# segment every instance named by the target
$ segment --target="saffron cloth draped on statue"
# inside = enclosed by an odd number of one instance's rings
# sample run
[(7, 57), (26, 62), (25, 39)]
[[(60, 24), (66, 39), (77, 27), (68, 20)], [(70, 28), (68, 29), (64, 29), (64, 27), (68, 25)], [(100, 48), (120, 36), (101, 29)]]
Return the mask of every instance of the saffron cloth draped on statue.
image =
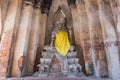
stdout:
[(59, 51), (59, 54), (63, 55), (61, 56), (66, 56), (68, 51), (69, 51), (70, 47), (70, 41), (69, 43), (68, 33), (66, 31), (62, 30), (58, 31), (58, 34), (56, 36), (55, 43), (55, 47), (57, 51), (58, 53)]

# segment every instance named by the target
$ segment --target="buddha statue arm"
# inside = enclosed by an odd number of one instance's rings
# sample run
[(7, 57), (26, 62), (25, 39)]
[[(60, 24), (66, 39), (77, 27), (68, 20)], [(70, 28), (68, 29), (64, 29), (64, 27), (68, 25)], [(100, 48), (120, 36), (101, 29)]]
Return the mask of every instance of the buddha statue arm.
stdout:
[(51, 34), (51, 41), (50, 46), (54, 46), (54, 44), (55, 38), (58, 32), (59, 31), (55, 29)]
[(55, 34), (53, 32), (51, 36), (51, 41), (50, 46), (53, 46), (55, 38)]
[(71, 45), (73, 43), (72, 36), (72, 29), (69, 29), (69, 33), (68, 31), (69, 35), (70, 43)]

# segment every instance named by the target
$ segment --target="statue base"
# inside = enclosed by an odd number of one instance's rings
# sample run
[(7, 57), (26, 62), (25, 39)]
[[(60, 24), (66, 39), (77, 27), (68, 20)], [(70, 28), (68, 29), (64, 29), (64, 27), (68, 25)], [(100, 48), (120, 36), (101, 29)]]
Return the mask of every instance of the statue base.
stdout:
[(40, 58), (40, 62), (42, 62), (37, 66), (39, 67), (39, 71), (34, 74), (33, 76), (36, 77), (80, 77), (85, 75), (82, 73), (81, 65), (77, 62), (80, 60), (76, 57), (77, 55), (77, 53), (74, 46), (71, 46), (71, 47), (69, 51), (65, 57), (63, 56), (57, 56), (60, 54), (56, 51), (55, 47), (51, 46), (44, 46), (44, 48), (42, 52), (42, 58)]

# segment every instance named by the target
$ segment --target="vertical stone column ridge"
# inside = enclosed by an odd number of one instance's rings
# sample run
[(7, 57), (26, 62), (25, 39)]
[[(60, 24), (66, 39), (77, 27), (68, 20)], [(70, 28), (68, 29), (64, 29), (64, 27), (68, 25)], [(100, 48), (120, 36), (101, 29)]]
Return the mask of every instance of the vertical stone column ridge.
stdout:
[(117, 35), (115, 31), (116, 31), (115, 28), (114, 19), (113, 21), (112, 12), (110, 6), (110, 1), (108, 0), (98, 0), (99, 7), (100, 19), (102, 27), (103, 35), (104, 43), (106, 51), (108, 65), (109, 77), (116, 79), (116, 78), (120, 78), (120, 62), (119, 57), (120, 59), (119, 54), (119, 50), (117, 44), (116, 46), (117, 40), (117, 36), (115, 35)]
[(0, 37), (1, 39), (2, 27), (2, 8), (0, 3)]
[(70, 6), (71, 8), (71, 12), (73, 21), (73, 27), (75, 40), (76, 47), (78, 56), (80, 60), (80, 64), (82, 65), (82, 69), (85, 73), (85, 67), (84, 69), (85, 66), (83, 57), (83, 53), (81, 47), (81, 36), (80, 38), (81, 32), (81, 26), (78, 25), (80, 25), (79, 21), (80, 23), (79, 10), (78, 5), (76, 8), (72, 7), (73, 6), (74, 6), (76, 5), (71, 4), (72, 6)]
[(8, 9), (8, 5), (10, 1), (11, 0), (1, 0), (2, 12), (2, 18), (3, 24), (5, 19)]
[[(39, 37), (42, 38), (42, 36), (45, 36), (43, 35), (39, 36), (40, 34), (41, 31), (44, 33), (41, 34), (44, 34), (45, 32), (45, 30), (43, 29), (41, 30), (41, 28), (41, 27), (44, 28), (44, 26), (41, 26), (40, 22), (41, 20), (40, 21), (41, 17), (40, 6), (40, 2), (38, 3), (36, 3), (33, 11), (32, 21), (31, 24), (32, 22), (30, 33), (29, 41), (27, 53), (27, 58), (26, 65), (27, 63), (26, 67), (27, 71), (27, 75), (32, 75), (34, 72), (34, 68), (35, 60), (37, 52), (37, 50), (39, 43)], [(43, 19), (42, 20), (43, 22)]]
[(120, 1), (118, 0), (117, 3), (118, 7), (117, 16), (117, 31), (119, 42), (120, 40)]
[[(92, 69), (93, 66), (92, 59), (90, 51), (90, 36), (88, 24), (88, 19), (86, 10), (85, 3), (86, 2), (82, 1), (77, 0), (76, 3), (77, 7), (76, 5), (77, 9), (76, 10), (72, 9), (71, 12), (72, 10), (73, 24), (75, 38), (75, 42), (78, 47), (81, 47), (78, 49), (82, 48), (83, 54), (85, 65), (86, 74), (88, 75), (92, 75), (93, 73), (93, 67)], [(81, 52), (80, 54), (82, 54)]]
[(5, 78), (8, 74), (9, 76), (8, 72), (9, 66), (9, 60), (11, 55), (11, 51), (13, 40), (15, 39), (15, 35), (14, 31), (15, 33), (14, 29), (17, 28), (16, 23), (17, 22), (19, 21), (19, 16), (20, 18), (19, 12), (20, 14), (21, 8), (22, 0), (10, 0), (8, 11), (4, 24), (3, 33), (1, 38), (0, 47), (0, 77), (1, 77)]
[(22, 10), (21, 17), (19, 26), (17, 36), (16, 43), (14, 51), (13, 61), (11, 75), (13, 77), (17, 77), (26, 76), (26, 70), (27, 72), (26, 67), (26, 56), (28, 44), (30, 31), (31, 25), (32, 16), (33, 8), (33, 3), (30, 1), (23, 0), (25, 1), (23, 1)]
[(101, 25), (99, 16), (99, 12), (98, 12), (99, 10), (98, 5), (96, 0), (86, 0), (86, 8), (88, 16), (88, 21), (90, 33), (90, 45), (91, 43), (90, 50), (91, 55), (92, 53), (92, 58), (94, 71), (94, 75), (97, 77), (103, 77), (108, 75), (107, 72), (107, 65), (105, 52), (103, 44), (103, 38)]
[[(115, 1), (117, 2), (117, 6), (118, 6), (117, 11), (117, 15), (116, 15), (117, 17), (116, 22), (117, 20), (116, 24), (117, 30), (118, 42), (117, 43), (119, 47), (120, 47), (119, 42), (120, 44), (120, 0)], [(120, 53), (119, 54), (119, 59), (120, 57)], [(120, 48), (119, 49), (120, 52)]]
[(1, 9), (1, 13), (2, 23), (2, 27), (0, 27), (0, 38), (1, 40), (1, 36), (3, 31), (4, 23), (8, 9), (8, 5), (10, 0), (2, 0), (0, 1)]
[(40, 26), (39, 30), (40, 30), (39, 36), (39, 40), (37, 54), (35, 63), (36, 67), (35, 65), (35, 70), (39, 70), (38, 69), (37, 63), (38, 65), (40, 61), (39, 60), (41, 57), (41, 52), (43, 49), (43, 48), (45, 41), (46, 28), (47, 14), (45, 13), (43, 14), (41, 14), (40, 22)]
[(117, 0), (110, 0), (110, 6), (112, 11), (114, 23), (115, 23), (115, 28), (117, 25), (117, 19), (118, 7)]

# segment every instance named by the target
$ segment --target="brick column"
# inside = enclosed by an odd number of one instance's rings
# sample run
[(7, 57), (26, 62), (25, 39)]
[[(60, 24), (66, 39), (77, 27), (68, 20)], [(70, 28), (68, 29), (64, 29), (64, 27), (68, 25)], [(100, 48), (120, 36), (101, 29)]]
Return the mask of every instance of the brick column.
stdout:
[[(119, 42), (120, 42), (120, 0), (117, 1), (118, 6), (117, 15), (117, 19), (116, 17), (117, 21), (117, 23), (116, 21), (117, 25), (117, 30)], [(119, 46), (120, 46), (120, 45), (119, 44)]]
[(1, 0), (2, 4), (1, 2), (2, 8), (2, 20), (4, 23), (4, 19), (5, 20), (8, 9), (8, 5), (10, 1), (11, 0)]
[(17, 24), (16, 24), (19, 20), (20, 15), (19, 17), (19, 15), (21, 7), (22, 0), (10, 0), (9, 6), (6, 18), (4, 25), (3, 33), (1, 38), (0, 49), (0, 77), (5, 77), (9, 74), (7, 72), (9, 68), (9, 62), (11, 50), (13, 41), (15, 38), (16, 33), (15, 28), (17, 28)]
[(27, 50), (29, 38), (29, 36), (31, 25), (32, 16), (33, 8), (33, 4), (30, 0), (28, 1), (24, 0), (23, 2), (22, 11), (20, 22), (20, 24), (18, 30), (16, 43), (14, 51), (14, 55), (13, 60), (12, 69), (11, 76), (14, 77), (18, 77), (25, 76), (26, 74), (26, 70), (25, 65), (26, 67), (26, 62), (25, 62)]
[(41, 14), (40, 27), (39, 41), (38, 45), (39, 43), (38, 48), (36, 56), (36, 60), (35, 65), (36, 71), (38, 69), (37, 64), (41, 63), (40, 62), (39, 60), (41, 57), (41, 52), (43, 48), (43, 47), (45, 44), (44, 45), (45, 41), (46, 27), (47, 15), (48, 14), (44, 13), (42, 14)]
[(0, 37), (1, 39), (2, 27), (2, 8), (0, 4)]
[[(39, 28), (44, 28), (44, 26), (41, 26), (40, 22), (41, 20), (44, 21), (44, 18), (41, 18), (40, 3), (41, 2), (39, 2), (35, 4), (35, 7), (33, 11), (32, 26), (31, 27), (29, 41), (27, 53), (27, 60), (26, 65), (27, 63), (26, 67), (27, 71), (27, 75), (32, 75), (34, 72), (34, 67), (36, 56), (37, 50), (39, 43), (38, 45), (39, 41), (39, 37), (41, 38), (45, 35), (44, 34), (45, 30), (42, 29), (42, 30)], [(42, 35), (40, 36), (39, 36), (40, 34), (42, 31)]]
[(117, 25), (117, 19), (118, 7), (117, 2), (118, 4), (117, 0), (110, 0), (110, 6), (112, 10), (113, 17), (115, 25), (116, 27)]
[(107, 66), (106, 55), (105, 50), (103, 44), (103, 40), (102, 29), (99, 16), (99, 12), (98, 12), (99, 10), (98, 5), (96, 0), (86, 0), (86, 8), (88, 16), (88, 21), (90, 33), (90, 44), (91, 44), (90, 48), (90, 52), (92, 56), (93, 65), (94, 71), (94, 75), (97, 77), (103, 77), (108, 75), (107, 72), (108, 72), (107, 70)]
[(100, 0), (98, 0), (99, 7), (100, 19), (102, 27), (103, 35), (104, 42), (106, 51), (108, 65), (109, 77), (113, 78), (115, 79), (120, 77), (120, 62), (119, 57), (120, 59), (119, 54), (119, 49), (116, 43), (117, 43), (117, 39), (114, 21), (112, 14), (112, 12), (110, 6), (110, 1)]
[[(88, 19), (86, 10), (85, 6), (85, 2), (83, 1), (79, 2), (78, 0), (76, 2), (76, 7), (78, 7), (71, 10), (72, 11), (73, 23), (74, 32), (75, 38), (75, 42), (77, 46), (77, 48), (82, 49), (83, 53), (84, 60), (85, 64), (85, 68), (87, 76), (88, 75), (92, 75), (93, 74), (93, 70), (92, 69), (93, 65), (90, 51), (90, 36), (88, 24)], [(82, 54), (81, 52), (78, 54)]]
[(0, 39), (3, 31), (4, 23), (7, 13), (8, 9), (8, 3), (11, 1), (9, 0), (2, 0), (0, 1), (1, 9), (1, 17), (2, 23), (2, 27), (0, 27)]

